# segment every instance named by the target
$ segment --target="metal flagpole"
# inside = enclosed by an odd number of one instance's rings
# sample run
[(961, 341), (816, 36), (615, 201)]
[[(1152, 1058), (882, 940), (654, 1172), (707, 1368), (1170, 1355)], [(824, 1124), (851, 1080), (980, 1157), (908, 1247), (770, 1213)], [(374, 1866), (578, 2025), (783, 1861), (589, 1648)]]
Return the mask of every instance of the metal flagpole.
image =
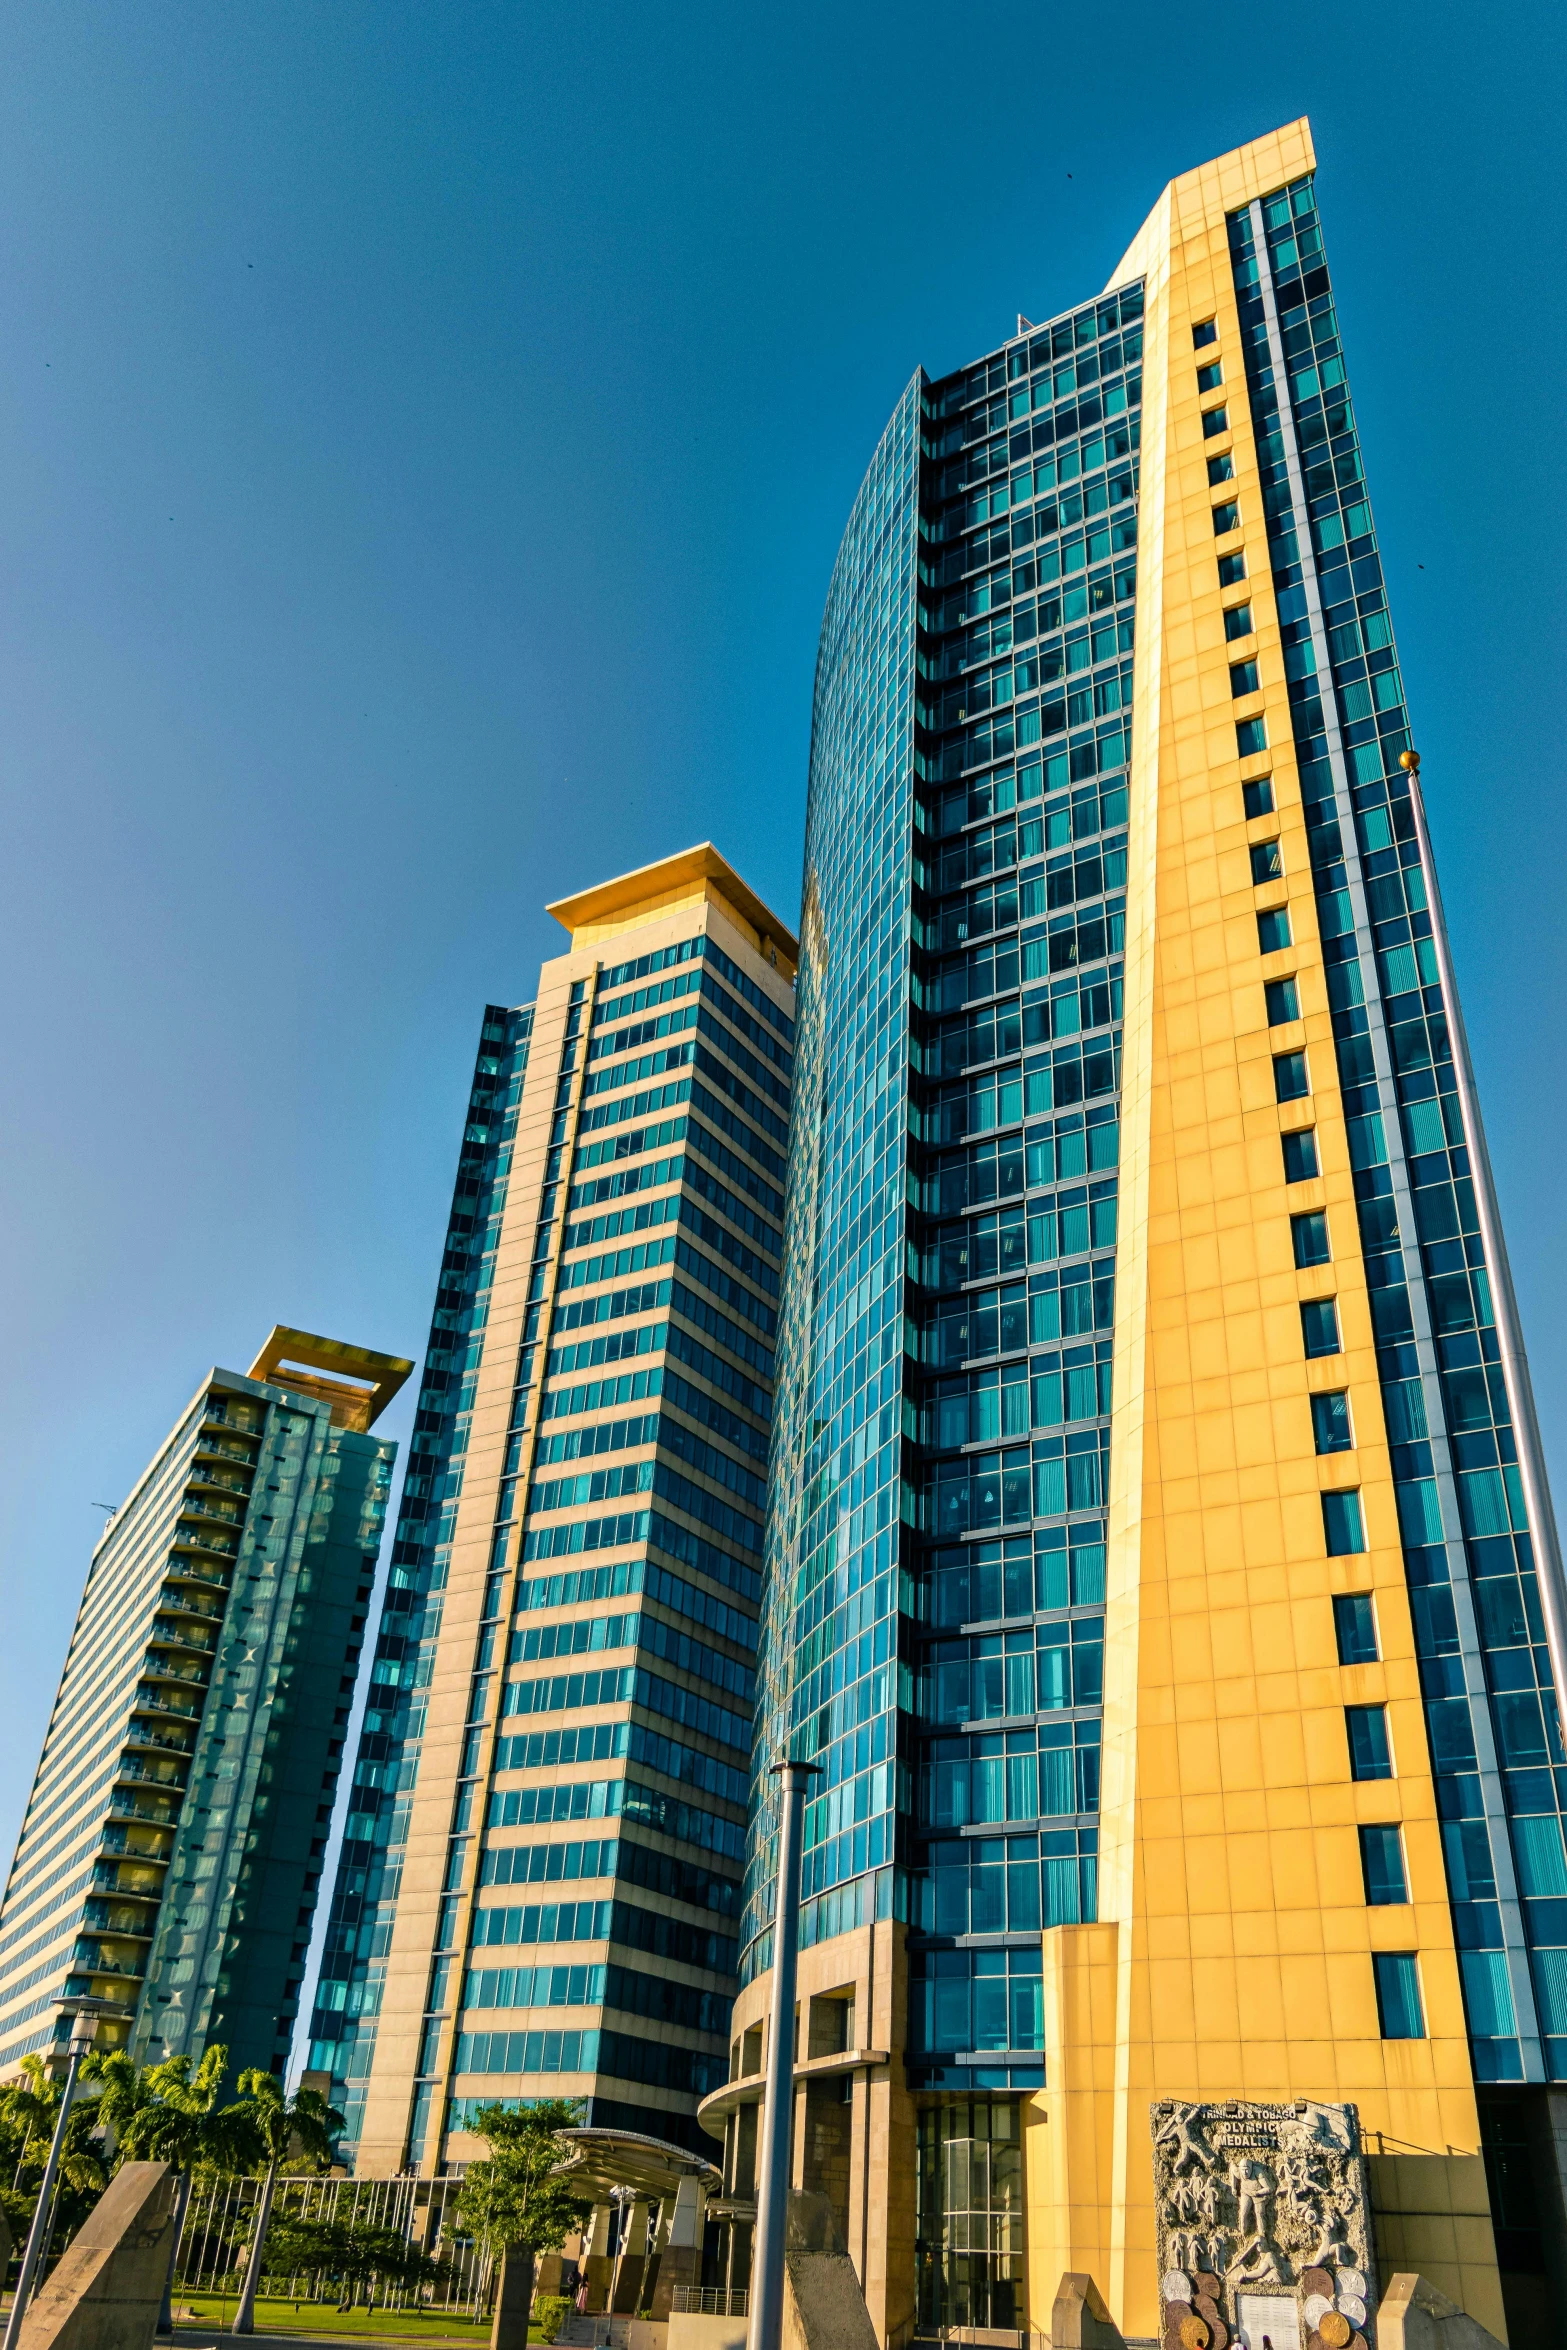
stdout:
[(76, 2002), (68, 2050), (69, 2061), (59, 2111), (4, 2337), (4, 2350), (15, 2350), (37, 2269), (51, 2225), (53, 2196), (69, 2118), (74, 2103), (81, 2063), (93, 2044), (99, 2023), (97, 2003)]
[(772, 2000), (765, 2093), (757, 2168), (758, 2194), (756, 2232), (752, 2268), (748, 2350), (780, 2350), (787, 2209), (791, 2165), (796, 1987), (804, 1798), (810, 1777), (821, 1775), (821, 1765), (787, 1760), (770, 1766), (781, 1789), (776, 1901), (772, 1958)]

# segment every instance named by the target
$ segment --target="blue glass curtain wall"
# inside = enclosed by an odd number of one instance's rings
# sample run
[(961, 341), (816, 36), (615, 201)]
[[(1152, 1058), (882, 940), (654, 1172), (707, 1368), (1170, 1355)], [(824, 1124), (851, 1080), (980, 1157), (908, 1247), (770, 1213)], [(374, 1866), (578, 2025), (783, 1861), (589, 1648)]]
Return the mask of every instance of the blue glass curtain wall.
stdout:
[(903, 1429), (909, 945), (922, 378), (916, 377), (898, 403), (855, 503), (828, 593), (816, 674), (797, 1010), (796, 1108), (792, 1122), (778, 1364), (777, 1419), (757, 1715), (759, 1736), (741, 1979), (767, 1964), (776, 1843), (774, 1792), (759, 1768), (787, 1749), (824, 1766), (805, 1832), (806, 1939), (853, 1924), (891, 1894), (899, 1665), (895, 1626)]
[[(802, 927), (799, 1076), (791, 1164), (758, 1762), (789, 1746), (825, 1767), (807, 1807), (803, 1931), (807, 1943), (893, 1911), (908, 1921), (923, 1992), (913, 2003), (915, 2086), (1019, 2090), (1042, 2080), (1037, 1986), (1006, 1994), (1014, 1949), (1049, 1921), (1095, 1916), (1111, 1324), (1113, 1315), (1142, 296), (1136, 286), (1045, 327), (940, 384), (916, 377), (887, 430), (851, 517), (830, 590), (818, 663)], [(767, 1964), (775, 1847), (769, 1788), (757, 1778), (741, 1979)]]
[(1143, 293), (1139, 285), (1035, 332), (926, 393), (913, 888), (905, 1507), (907, 1792), (900, 1849), (910, 1936), (910, 2085), (935, 2090), (1021, 2090), (1042, 2084), (1041, 1927), (1095, 1918), (1105, 1540), (1117, 1214), (1118, 1127)]
[(358, 2139), (424, 1726), (425, 1690), (433, 1666), (491, 1282), (533, 1019), (532, 1009), (491, 1006), (485, 1009), (423, 1373), (311, 2023), (310, 2065), (332, 2074), (332, 2101), (347, 2117), (340, 2150), (349, 2155)]

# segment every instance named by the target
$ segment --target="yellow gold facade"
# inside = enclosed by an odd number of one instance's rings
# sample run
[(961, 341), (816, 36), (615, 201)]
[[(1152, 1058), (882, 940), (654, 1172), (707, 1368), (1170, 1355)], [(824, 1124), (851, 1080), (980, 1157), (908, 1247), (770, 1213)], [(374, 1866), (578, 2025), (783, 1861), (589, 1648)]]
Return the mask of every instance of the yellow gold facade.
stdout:
[[(1404, 2209), (1404, 2255), (1495, 2331), (1503, 2329), (1470, 2063), (1311, 884), (1242, 366), (1225, 215), (1314, 167), (1303, 121), (1172, 183), (1115, 276), (1147, 278), (1136, 687), (1131, 780), (1120, 1224), (1107, 1612), (1100, 1923), (1046, 1936), (1077, 1948), (1048, 1959), (1047, 2082), (1029, 2132), (1030, 2271), (1040, 2288), (1064, 2269), (1091, 2269), (1128, 2334), (1158, 2327), (1148, 2106), (1154, 2098), (1353, 2101), (1372, 2148), (1432, 2165), (1425, 2226)], [(1279, 1136), (1303, 1112), (1274, 1102), (1272, 1053), (1305, 1046), (1322, 1177), (1285, 1195)], [(1381, 2039), (1369, 1953), (1384, 1946), (1418, 1950), (1429, 2038)], [(1411, 1904), (1381, 1911), (1365, 1904), (1356, 1827), (1392, 1818), (1404, 1822)], [(1342, 1723), (1345, 1704), (1388, 1701), (1398, 1776), (1351, 1784)], [(1384, 1661), (1350, 1669), (1337, 1664), (1331, 1596), (1354, 1588), (1375, 1592)], [(1191, 328), (1211, 318), (1229, 386), (1230, 434), (1204, 438)], [(1350, 1558), (1323, 1558), (1321, 1489), (1359, 1484), (1371, 1548)], [(1308, 1400), (1312, 1386), (1350, 1390), (1356, 1453), (1317, 1457)], [(1250, 603), (1266, 688), (1257, 702), (1233, 702), (1228, 663), (1254, 645), (1224, 637), (1224, 605)], [(1302, 1359), (1300, 1300), (1336, 1295), (1345, 1352), (1316, 1364)], [(1319, 1206), (1329, 1215), (1333, 1263), (1301, 1271), (1291, 1259), (1290, 1213)], [(1299, 1031), (1268, 1031), (1262, 979), (1293, 971), (1303, 1010)], [(1295, 945), (1263, 959), (1255, 913), (1287, 901)], [(1279, 838), (1285, 883), (1253, 888), (1248, 846)], [(1233, 720), (1265, 710), (1272, 750), (1239, 760)], [(1246, 822), (1241, 782), (1271, 772), (1278, 814)], [(1246, 585), (1220, 590), (1214, 556), (1240, 546), (1248, 556)], [(1238, 496), (1240, 532), (1215, 539), (1212, 506)], [(1207, 460), (1231, 449), (1234, 483), (1211, 489)]]

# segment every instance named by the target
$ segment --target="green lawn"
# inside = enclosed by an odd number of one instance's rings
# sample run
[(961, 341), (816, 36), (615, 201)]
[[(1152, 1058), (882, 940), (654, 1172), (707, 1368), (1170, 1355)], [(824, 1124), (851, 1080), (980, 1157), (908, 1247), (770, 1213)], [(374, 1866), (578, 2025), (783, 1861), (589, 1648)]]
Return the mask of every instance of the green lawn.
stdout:
[[(378, 2341), (393, 2340), (470, 2343), (487, 2342), (491, 2331), (488, 2318), (475, 2323), (438, 2311), (418, 2317), (406, 2311), (358, 2308), (342, 2314), (330, 2303), (259, 2299), (255, 2307), (256, 2332)], [(226, 2329), (231, 2325), (237, 2297), (200, 2294), (176, 2298), (176, 2331)]]

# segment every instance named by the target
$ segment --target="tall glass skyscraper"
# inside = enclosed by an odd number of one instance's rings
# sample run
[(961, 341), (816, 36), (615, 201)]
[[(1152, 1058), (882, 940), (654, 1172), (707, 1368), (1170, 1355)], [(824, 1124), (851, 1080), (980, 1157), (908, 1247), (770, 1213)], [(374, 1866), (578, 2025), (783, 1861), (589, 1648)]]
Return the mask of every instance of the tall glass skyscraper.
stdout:
[(360, 2174), (444, 2170), (481, 2150), (467, 2125), (476, 2104), (580, 2096), (588, 2121), (707, 2151), (695, 2103), (724, 2080), (737, 1951), (793, 1050), (794, 939), (709, 845), (555, 904), (571, 944), (543, 968), (534, 1005), (487, 1011), (312, 2030), (311, 2065), (330, 2072)]
[[(1562, 1577), (1510, 1298), (1403, 755), (1411, 739), (1319, 220), (1308, 126), (1300, 122), (1172, 182), (1102, 293), (940, 381), (916, 372), (888, 425), (852, 511), (826, 602), (815, 693), (757, 1765), (789, 1750), (823, 1768), (806, 1816), (796, 2182), (831, 2197), (880, 2337), (1044, 2327), (1063, 2271), (1092, 2272), (1128, 2336), (1161, 2331), (1149, 2109), (1154, 2099), (1353, 2102), (1360, 2110), (1383, 2266), (1420, 2269), (1478, 2317), (1521, 2338), (1563, 2242), (1553, 2082), (1567, 2082), (1567, 1787), (1558, 1711)], [(773, 1785), (757, 1771), (729, 2086), (707, 2106), (743, 2216), (719, 2258), (743, 2285), (777, 1841)]]
[(488, 1005), (483, 1015), (416, 1414), (328, 1917), (310, 2025), (310, 2066), (331, 2077), (331, 2101), (346, 2117), (340, 2150), (350, 2158), (358, 2144), (422, 1742), (495, 1268), (534, 1009)]
[(411, 1362), (278, 1326), (247, 1374), (212, 1370), (103, 1534), (92, 1562), (0, 1912), (0, 2068), (66, 2037), (57, 2001), (86, 1995), (104, 2003), (100, 2045), (127, 2047), (139, 2063), (226, 2043), (232, 2071), (286, 2067), (397, 1447), (372, 1428), (413, 1367)]

